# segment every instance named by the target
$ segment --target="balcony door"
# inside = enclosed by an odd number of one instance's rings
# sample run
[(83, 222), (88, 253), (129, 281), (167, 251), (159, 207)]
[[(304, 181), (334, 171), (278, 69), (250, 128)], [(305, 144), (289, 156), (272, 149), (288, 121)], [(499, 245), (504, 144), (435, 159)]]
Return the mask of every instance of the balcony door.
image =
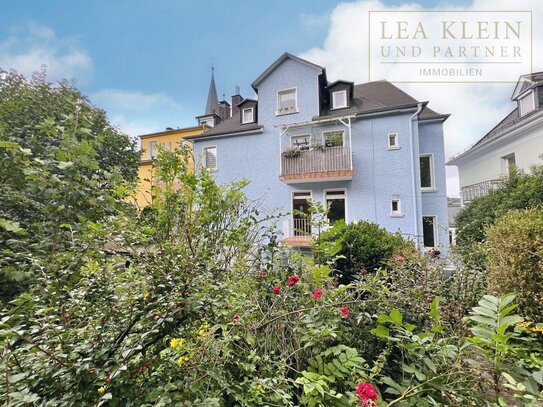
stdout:
[(311, 233), (311, 226), (310, 221), (311, 217), (310, 212), (310, 206), (311, 192), (294, 192), (292, 196), (293, 220), (293, 232), (294, 236), (309, 236)]
[(329, 190), (325, 192), (325, 200), (328, 211), (327, 215), (329, 223), (332, 225), (337, 221), (340, 220), (346, 221), (346, 194), (345, 190)]

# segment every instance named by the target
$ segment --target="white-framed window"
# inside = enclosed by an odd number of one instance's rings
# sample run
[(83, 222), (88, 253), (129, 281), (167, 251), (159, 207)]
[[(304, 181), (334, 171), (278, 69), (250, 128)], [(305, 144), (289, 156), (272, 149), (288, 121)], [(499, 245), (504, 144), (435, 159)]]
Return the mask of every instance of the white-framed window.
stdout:
[(332, 92), (332, 109), (337, 109), (346, 108), (347, 106), (347, 90), (342, 90), (338, 91)]
[(436, 216), (422, 216), (423, 230), (423, 241), (424, 247), (428, 248), (432, 248), (437, 247), (438, 243), (437, 224), (436, 220)]
[(422, 191), (435, 191), (434, 171), (433, 154), (425, 154), (420, 156), (420, 175), (421, 187)]
[(533, 90), (526, 95), (520, 99), (519, 100), (520, 116), (523, 116), (529, 113), (534, 110), (535, 110), (535, 94)]
[(302, 150), (307, 150), (309, 149), (310, 141), (310, 135), (297, 135), (291, 137), (291, 146), (300, 148)]
[(346, 189), (340, 189), (338, 190), (324, 190), (325, 204), (328, 209), (327, 218), (330, 224), (332, 224), (339, 220), (346, 221)]
[(401, 205), (401, 200), (398, 198), (394, 198), (390, 200), (390, 216), (393, 217), (403, 217)]
[(343, 130), (339, 130), (337, 131), (333, 131), (325, 132), (324, 131), (323, 136), (325, 147), (340, 147), (344, 146), (344, 134), (345, 134)]
[(512, 153), (502, 157), (502, 158), (504, 173), (505, 175), (509, 175), (516, 167), (516, 160), (515, 155), (516, 154)]
[(388, 149), (391, 150), (399, 149), (400, 148), (398, 138), (398, 134), (396, 133), (388, 133)]
[(290, 236), (311, 236), (311, 207), (312, 191), (292, 191), (292, 218), (291, 220), (292, 224)]
[(210, 146), (212, 147), (208, 147), (204, 148), (204, 164), (206, 169), (212, 170), (216, 170), (217, 168), (217, 147), (215, 146)]
[(149, 152), (149, 159), (153, 159), (157, 158), (158, 154), (158, 145), (156, 141), (150, 141), (148, 146)]
[(242, 109), (242, 122), (243, 124), (247, 123), (251, 123), (254, 122), (254, 108), (250, 107), (252, 108), (248, 108)]
[(289, 89), (279, 90), (277, 93), (277, 108), (276, 115), (288, 114), (298, 112), (297, 101), (297, 88), (291, 88)]

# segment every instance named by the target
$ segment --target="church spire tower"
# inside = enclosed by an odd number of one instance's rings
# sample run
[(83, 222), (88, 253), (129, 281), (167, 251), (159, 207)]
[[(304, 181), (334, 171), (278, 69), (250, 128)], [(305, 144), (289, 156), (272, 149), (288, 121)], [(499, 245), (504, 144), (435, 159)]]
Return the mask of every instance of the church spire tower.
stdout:
[(209, 88), (207, 102), (206, 106), (205, 115), (219, 114), (219, 103), (214, 77), (214, 66), (212, 66), (211, 71), (212, 71), (211, 80)]
[(211, 78), (205, 111), (203, 115), (196, 117), (200, 126), (213, 127), (223, 120), (226, 120), (230, 115), (230, 105), (225, 101), (219, 102), (216, 87), (214, 76), (214, 66), (211, 67)]

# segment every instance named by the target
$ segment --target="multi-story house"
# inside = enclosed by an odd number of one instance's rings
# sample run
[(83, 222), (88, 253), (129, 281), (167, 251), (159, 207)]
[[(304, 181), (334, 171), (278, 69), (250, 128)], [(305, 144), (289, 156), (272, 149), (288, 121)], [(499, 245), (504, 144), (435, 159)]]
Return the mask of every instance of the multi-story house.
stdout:
[(330, 208), (328, 215), (330, 223), (342, 218), (347, 222), (368, 220), (414, 240), (422, 247), (446, 249), (448, 244), (448, 224), (443, 133), (443, 122), (449, 116), (436, 113), (427, 107), (427, 102), (419, 102), (386, 80), (361, 84), (340, 80), (330, 83), (323, 67), (286, 53), (271, 65), (251, 84), (258, 99), (244, 99), (238, 93), (232, 97), (230, 116), (219, 122), (217, 115), (205, 115), (197, 118), (214, 127), (205, 133), (188, 137), (194, 144), (194, 154), (204, 167), (213, 172), (219, 183), (245, 178), (250, 181), (246, 191), (250, 198), (261, 199), (269, 210), (279, 208), (292, 213), (282, 220), (283, 242), (306, 247), (309, 242), (306, 236), (312, 231), (308, 217), (310, 201), (319, 201)]
[(138, 185), (136, 193), (136, 203), (139, 208), (143, 208), (152, 202), (152, 188), (158, 185), (156, 174), (154, 173), (153, 160), (157, 158), (158, 152), (160, 148), (171, 151), (176, 149), (180, 144), (185, 143), (192, 145), (189, 141), (185, 140), (186, 137), (200, 134), (206, 129), (200, 125), (193, 127), (177, 129), (168, 128), (164, 131), (147, 134), (139, 136), (141, 145), (141, 155), (138, 170)]
[(447, 165), (454, 165), (458, 167), (462, 201), (465, 205), (478, 197), (486, 195), (490, 190), (497, 187), (502, 179), (508, 176), (510, 170), (513, 166), (528, 172), (532, 164), (542, 164), (543, 144), (543, 72), (520, 76), (511, 98), (515, 105), (515, 109), (504, 118), (475, 144), (465, 151), (448, 160)]

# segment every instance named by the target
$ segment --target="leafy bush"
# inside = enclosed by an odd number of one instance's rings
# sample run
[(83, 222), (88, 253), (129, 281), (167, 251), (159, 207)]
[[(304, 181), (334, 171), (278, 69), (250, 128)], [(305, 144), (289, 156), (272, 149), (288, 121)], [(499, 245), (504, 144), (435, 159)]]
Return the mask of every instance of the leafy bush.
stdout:
[(523, 314), (540, 320), (543, 313), (543, 209), (532, 209), (524, 211), (512, 211), (500, 218), (496, 224), (486, 229), (487, 239), (484, 245), (487, 255), (487, 260), (489, 287), (491, 291), (500, 295), (511, 292), (517, 292), (519, 308)]
[(363, 221), (347, 224), (343, 221), (338, 221), (329, 229), (321, 233), (313, 246), (314, 254), (318, 263), (324, 264), (328, 262), (334, 262), (341, 282), (347, 283), (353, 280), (356, 275), (367, 272), (372, 272), (388, 263), (395, 254), (414, 253), (414, 247), (412, 243), (404, 240), (400, 234), (392, 234), (374, 223)]
[(476, 199), (460, 212), (456, 218), (457, 230), (457, 243), (463, 255), (463, 259), (468, 265), (482, 268), (484, 264), (484, 253), (477, 244), (485, 241), (485, 228), (493, 224), (510, 210), (531, 208), (543, 205), (543, 165), (531, 167), (531, 171), (528, 175), (519, 170), (510, 173), (509, 178), (505, 179), (497, 190), (492, 190), (488, 195)]

